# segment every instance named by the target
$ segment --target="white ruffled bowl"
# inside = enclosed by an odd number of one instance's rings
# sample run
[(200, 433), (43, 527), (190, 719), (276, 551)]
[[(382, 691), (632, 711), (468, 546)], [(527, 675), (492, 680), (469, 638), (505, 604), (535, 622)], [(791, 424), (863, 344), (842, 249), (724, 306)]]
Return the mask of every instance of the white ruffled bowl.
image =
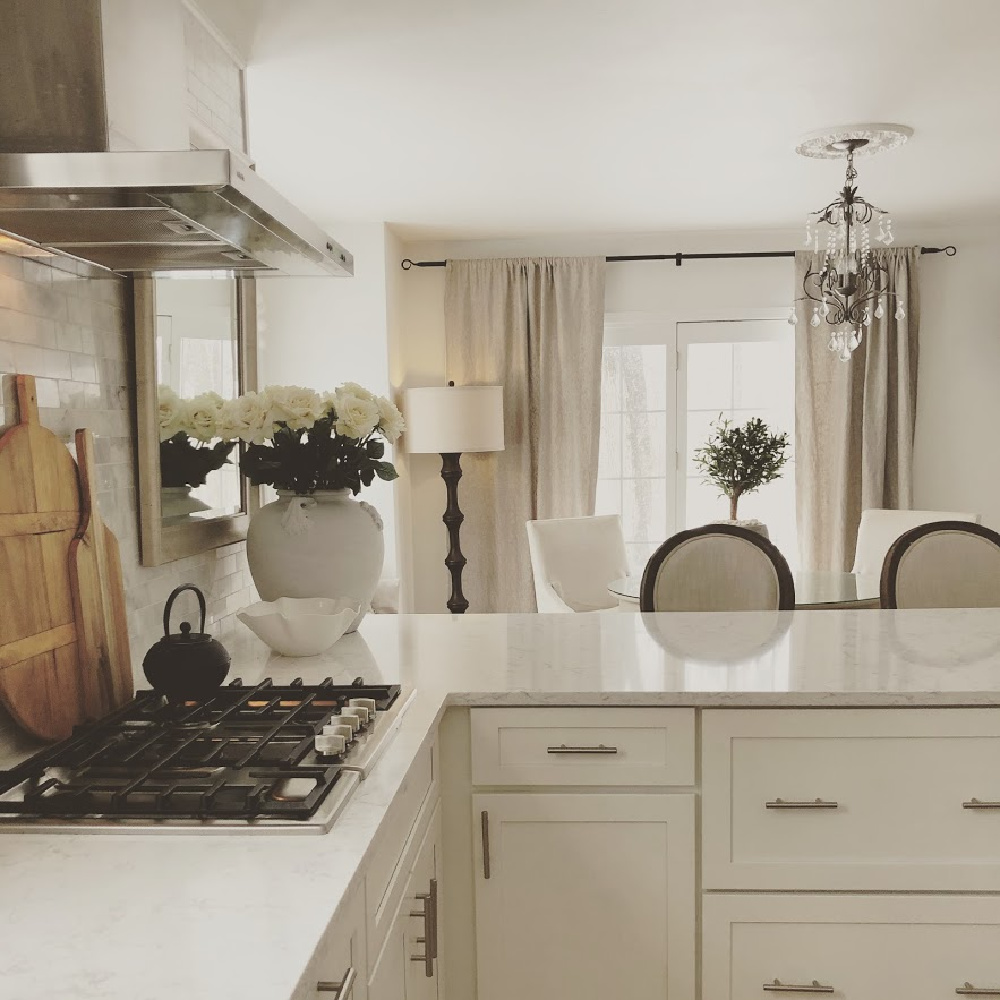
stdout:
[(312, 656), (327, 650), (346, 632), (360, 612), (360, 605), (345, 599), (282, 597), (272, 602), (260, 601), (239, 611), (237, 617), (274, 651), (282, 655), (291, 657)]

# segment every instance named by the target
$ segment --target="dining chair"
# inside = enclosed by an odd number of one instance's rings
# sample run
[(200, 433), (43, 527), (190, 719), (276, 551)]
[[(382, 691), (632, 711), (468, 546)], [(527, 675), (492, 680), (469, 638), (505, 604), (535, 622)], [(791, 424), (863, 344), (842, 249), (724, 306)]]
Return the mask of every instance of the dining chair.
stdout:
[(907, 531), (924, 524), (939, 521), (956, 521), (981, 523), (981, 515), (972, 513), (918, 510), (872, 509), (863, 509), (857, 537), (855, 558), (852, 573), (857, 574), (880, 574), (887, 554), (894, 541)]
[(640, 610), (644, 612), (656, 611), (717, 611), (792, 610), (796, 604), (793, 578), (787, 562), (775, 546), (756, 532), (735, 525), (710, 524), (676, 533), (658, 548), (646, 565), (640, 591)]
[(589, 612), (617, 608), (617, 598), (607, 590), (610, 583), (627, 575), (627, 559), (620, 515), (599, 515), (545, 520), (531, 520), (526, 523), (537, 610), (544, 613)]
[(917, 526), (907, 531), (892, 544), (883, 564), (880, 586), (880, 603), (882, 608), (961, 608), (1000, 607), (1000, 533), (976, 523), (960, 520), (943, 520)]

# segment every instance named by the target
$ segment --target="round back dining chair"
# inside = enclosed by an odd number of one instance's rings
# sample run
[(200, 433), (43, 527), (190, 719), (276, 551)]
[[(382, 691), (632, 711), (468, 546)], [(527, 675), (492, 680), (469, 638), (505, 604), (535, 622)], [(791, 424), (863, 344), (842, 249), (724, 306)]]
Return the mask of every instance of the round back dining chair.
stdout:
[(735, 525), (711, 524), (680, 532), (661, 545), (646, 564), (640, 591), (640, 610), (644, 612), (659, 611), (721, 611), (792, 610), (795, 605), (794, 581), (786, 560), (775, 546), (756, 532)]
[(617, 598), (608, 591), (608, 584), (627, 575), (627, 558), (620, 515), (616, 514), (526, 521), (530, 557), (538, 611), (561, 613), (598, 611), (617, 607)]
[(957, 520), (944, 520), (921, 525), (906, 532), (893, 543), (884, 561), (880, 585), (880, 603), (882, 608), (959, 608), (1000, 607), (1000, 533), (976, 523)]

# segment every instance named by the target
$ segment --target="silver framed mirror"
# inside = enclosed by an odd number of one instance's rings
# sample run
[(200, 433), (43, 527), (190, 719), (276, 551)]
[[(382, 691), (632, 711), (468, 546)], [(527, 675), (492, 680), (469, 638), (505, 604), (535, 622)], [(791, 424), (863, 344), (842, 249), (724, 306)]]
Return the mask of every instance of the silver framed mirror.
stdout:
[(196, 400), (229, 400), (257, 388), (256, 286), (253, 277), (155, 275), (132, 278), (135, 341), (136, 403), (141, 561), (144, 566), (156, 566), (245, 539), (250, 515), (260, 506), (260, 489), (251, 485), (239, 472), (240, 442), (224, 442), (211, 423), (197, 431), (191, 424)]

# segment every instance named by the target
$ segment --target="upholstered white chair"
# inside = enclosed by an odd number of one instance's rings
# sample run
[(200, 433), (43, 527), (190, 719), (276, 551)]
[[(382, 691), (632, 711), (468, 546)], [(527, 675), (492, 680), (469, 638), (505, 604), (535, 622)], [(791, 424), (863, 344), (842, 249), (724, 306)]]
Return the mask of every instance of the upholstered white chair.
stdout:
[(607, 589), (610, 583), (627, 575), (628, 569), (621, 520), (617, 514), (596, 516), (527, 521), (526, 526), (538, 611), (563, 613), (598, 611), (617, 607), (617, 600)]
[(880, 575), (886, 555), (894, 541), (910, 529), (935, 521), (957, 521), (981, 523), (980, 515), (972, 513), (916, 510), (865, 509), (862, 514), (857, 537), (855, 560), (852, 573)]
[(893, 543), (885, 560), (881, 578), (880, 601), (882, 608), (959, 608), (1000, 607), (1000, 534), (979, 524), (960, 520), (944, 520), (921, 525), (907, 531)]
[(793, 610), (795, 603), (794, 582), (787, 562), (775, 546), (756, 532), (735, 525), (711, 524), (677, 533), (661, 545), (647, 563), (640, 591), (640, 610), (644, 612), (657, 611), (722, 611)]

